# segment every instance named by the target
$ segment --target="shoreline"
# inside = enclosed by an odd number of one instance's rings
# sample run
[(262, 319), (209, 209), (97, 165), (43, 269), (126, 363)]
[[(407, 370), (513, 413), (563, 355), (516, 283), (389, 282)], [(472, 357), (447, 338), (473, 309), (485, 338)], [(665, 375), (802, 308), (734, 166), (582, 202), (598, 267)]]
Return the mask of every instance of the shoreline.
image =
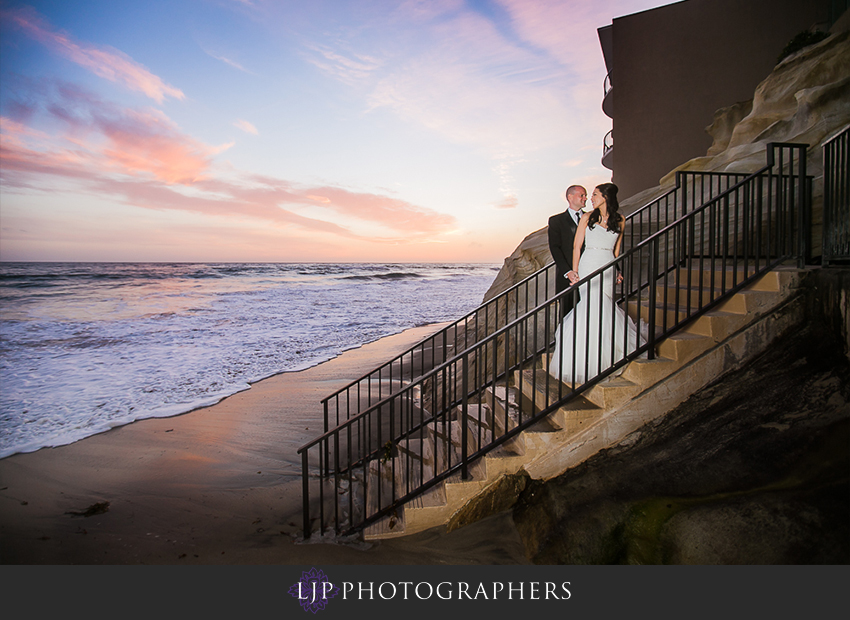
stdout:
[(443, 324), (433, 324), (410, 329), (348, 350), (334, 358), (302, 370), (277, 373), (211, 405), (166, 418), (146, 418), (61, 446), (8, 456), (0, 461), (0, 559), (3, 564), (296, 564), (319, 562), (339, 564), (526, 563), (521, 543), (506, 514), (483, 521), (478, 536), (469, 528), (446, 535), (432, 531), (377, 543), (329, 544), (312, 542), (298, 545), (296, 538), (301, 528), (301, 471), (297, 448), (316, 437), (322, 426), (321, 399), (438, 330)]
[[(218, 398), (214, 402), (194, 405), (184, 411), (159, 415), (148, 415), (130, 420), (92, 433), (69, 441), (52, 445), (44, 445), (29, 449), (23, 449), (7, 454), (0, 454), (0, 463), (4, 459), (20, 454), (30, 454), (45, 449), (61, 448), (122, 427), (152, 419), (170, 419), (213, 407), (232, 397), (251, 389), (256, 385), (282, 375), (305, 372), (338, 359), (350, 351), (354, 351), (382, 341), (387, 341), (387, 346), (392, 347), (395, 340), (407, 343), (407, 338), (405, 334), (413, 333), (420, 334), (405, 346), (400, 346), (397, 352), (388, 352), (386, 361), (398, 354), (411, 345), (435, 332), (451, 322), (440, 322), (411, 327), (394, 334), (387, 335), (368, 342), (351, 346), (330, 357), (316, 361), (302, 367), (283, 370), (246, 382), (243, 387), (225, 395), (211, 398)], [(363, 367), (364, 372), (381, 363), (377, 361), (369, 368)], [(328, 394), (333, 391), (329, 389)]]

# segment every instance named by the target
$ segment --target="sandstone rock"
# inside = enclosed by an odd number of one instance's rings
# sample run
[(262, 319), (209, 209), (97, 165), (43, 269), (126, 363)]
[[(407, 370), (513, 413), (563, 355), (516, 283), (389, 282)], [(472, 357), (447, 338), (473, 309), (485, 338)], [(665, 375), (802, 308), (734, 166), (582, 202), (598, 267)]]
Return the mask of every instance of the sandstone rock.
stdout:
[(528, 235), (505, 261), (502, 267), (484, 297), (485, 302), (544, 267), (553, 261), (548, 248), (548, 232), (546, 227)]
[(639, 429), (618, 446), (601, 452), (550, 481), (531, 480), (512, 514), (530, 560), (540, 564), (612, 563), (735, 564), (850, 564), (850, 429), (850, 362), (818, 308), (824, 287), (819, 275), (810, 282), (810, 327), (786, 338), (749, 366), (698, 393), (668, 415)]
[[(764, 152), (768, 142), (783, 142), (804, 143), (809, 145), (809, 166), (811, 174), (822, 174), (822, 144), (850, 123), (850, 46), (850, 32), (846, 31), (833, 35), (821, 42), (804, 49), (783, 60), (766, 79), (761, 82), (755, 92), (751, 111), (743, 118), (736, 122), (741, 110), (734, 106), (717, 111), (712, 127), (719, 133), (706, 156), (693, 159), (683, 164), (664, 177), (660, 182), (662, 186), (672, 184), (676, 170), (697, 170), (739, 172), (752, 172), (765, 164)], [(720, 129), (735, 125), (724, 149), (719, 148), (726, 139), (725, 132)]]
[(728, 148), (734, 129), (737, 124), (751, 113), (753, 104), (752, 100), (743, 102), (739, 102), (731, 106), (717, 110), (714, 115), (714, 120), (712, 124), (706, 128), (706, 132), (713, 138), (713, 142), (707, 153), (708, 156), (713, 156), (724, 151)]
[(519, 496), (525, 489), (530, 478), (524, 470), (520, 470), (517, 474), (507, 474), (501, 477), (451, 517), (447, 525), (447, 532), (481, 520), (509, 509), (515, 504)]

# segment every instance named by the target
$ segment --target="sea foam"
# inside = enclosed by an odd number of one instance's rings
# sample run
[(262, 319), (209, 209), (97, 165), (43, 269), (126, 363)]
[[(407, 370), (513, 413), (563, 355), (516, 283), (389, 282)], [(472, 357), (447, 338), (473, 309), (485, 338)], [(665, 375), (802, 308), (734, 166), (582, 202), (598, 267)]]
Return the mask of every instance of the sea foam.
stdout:
[(417, 264), (134, 264), (3, 263), (0, 272), (0, 457), (69, 443), (143, 418), (172, 416), (212, 404), (276, 373), (305, 369), (332, 358), (347, 350), (415, 326), (457, 319), (476, 307), (496, 275), (497, 265)]

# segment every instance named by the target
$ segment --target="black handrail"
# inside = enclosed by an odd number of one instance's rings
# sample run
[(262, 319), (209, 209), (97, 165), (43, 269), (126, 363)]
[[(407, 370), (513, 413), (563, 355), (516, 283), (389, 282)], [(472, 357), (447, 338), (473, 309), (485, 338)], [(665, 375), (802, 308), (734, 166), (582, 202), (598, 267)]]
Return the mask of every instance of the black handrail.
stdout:
[[(391, 513), (407, 501), (455, 474), (467, 477), (470, 462), (503, 443), (641, 354), (654, 355), (656, 343), (695, 319), (774, 266), (792, 256), (803, 257), (807, 251), (806, 237), (798, 228), (810, 220), (804, 145), (772, 144), (768, 146), (768, 165), (661, 229), (558, 296), (543, 302), (396, 392), (298, 449), (302, 456), (305, 536), (311, 535), (311, 497), (318, 500), (319, 530), (331, 525), (339, 531), (361, 528)], [(557, 352), (552, 345), (558, 299), (580, 291), (596, 316), (618, 316), (617, 298), (649, 327), (645, 340), (631, 339), (625, 321), (605, 338), (599, 329), (597, 342), (574, 340), (568, 344), (573, 354), (584, 348), (586, 376), (568, 385), (547, 374), (532, 373), (531, 380), (557, 383), (557, 397), (529, 404), (519, 398), (512, 413), (506, 404), (500, 414), (495, 387), (514, 372), (521, 390), (525, 375), (518, 371), (540, 368), (555, 354), (562, 358), (563, 339)], [(619, 291), (610, 296), (590, 292), (611, 286), (615, 272), (626, 275)], [(319, 473), (330, 472), (330, 476), (310, 476), (310, 453)], [(591, 349), (600, 363), (591, 363)], [(702, 271), (712, 275), (704, 282)]]
[[(324, 422), (323, 431), (327, 431), (402, 388), (428, 370), (446, 361), (540, 303), (555, 292), (555, 263), (551, 263), (485, 302), (476, 309), (409, 348), (394, 358), (322, 399)], [(632, 247), (659, 228), (665, 226), (714, 195), (726, 189), (746, 176), (746, 174), (690, 171), (678, 171), (675, 177), (675, 185), (661, 196), (626, 215), (628, 234), (625, 247)]]
[[(364, 398), (368, 407), (373, 404), (373, 383), (378, 391), (377, 399), (384, 399), (384, 383), (389, 384), (390, 394), (395, 385), (401, 385), (419, 376), (426, 370), (444, 361), (467, 347), (482, 335), (487, 336), (491, 317), (497, 329), (500, 321), (506, 324), (528, 305), (530, 296), (534, 298), (533, 305), (548, 297), (550, 289), (554, 289), (554, 262), (549, 264), (520, 281), (459, 319), (412, 346), (394, 358), (344, 386), (321, 401), (325, 411), (325, 430), (328, 430), (330, 402), (336, 402), (336, 423), (352, 417), (351, 408), (357, 414)], [(345, 395), (345, 416), (340, 415), (341, 396)], [(351, 395), (352, 389), (356, 390), (356, 395)]]

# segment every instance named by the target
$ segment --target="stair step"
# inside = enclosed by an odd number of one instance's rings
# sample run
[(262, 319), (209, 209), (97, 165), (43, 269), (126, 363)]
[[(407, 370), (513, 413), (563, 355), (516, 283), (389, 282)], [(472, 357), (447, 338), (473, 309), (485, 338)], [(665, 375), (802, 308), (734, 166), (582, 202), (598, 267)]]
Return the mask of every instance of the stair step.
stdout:
[(749, 265), (746, 271), (742, 265), (735, 269), (731, 265), (724, 267), (721, 260), (714, 259), (714, 269), (712, 269), (712, 261), (705, 258), (701, 267), (698, 259), (693, 259), (693, 264), (689, 267), (681, 267), (675, 272), (675, 276), (684, 284), (690, 283), (692, 287), (699, 287), (701, 282), (703, 286), (720, 288), (724, 282), (727, 289), (735, 283), (739, 283), (756, 272), (755, 265)]
[(611, 409), (631, 399), (641, 391), (641, 387), (637, 384), (621, 376), (609, 376), (593, 386), (585, 393), (588, 400), (601, 408), (606, 410)]
[[(495, 414), (494, 418), (496, 436), (499, 437), (517, 426), (519, 407), (518, 403), (519, 393), (516, 387), (502, 386), (488, 387), (485, 391), (488, 397), (488, 402), (495, 402)], [(500, 447), (496, 448), (494, 452), (501, 457), (506, 457), (525, 454), (525, 449), (521, 434), (504, 442)]]
[(625, 379), (639, 386), (642, 391), (656, 384), (664, 379), (682, 365), (676, 360), (663, 357), (657, 357), (654, 359), (637, 359), (632, 361), (626, 366), (624, 371), (621, 376)]
[[(753, 290), (776, 292), (785, 292), (790, 288), (794, 288), (799, 284), (801, 276), (796, 266), (788, 265), (780, 265), (763, 274), (746, 288)], [(685, 268), (680, 268), (674, 277), (678, 277), (683, 286), (689, 283), (693, 289), (702, 284), (709, 287), (721, 288), (723, 272), (722, 266), (718, 264), (715, 270), (710, 270), (710, 261), (706, 261), (704, 270), (700, 270), (697, 263), (691, 269)], [(745, 275), (752, 275), (756, 270), (751, 264), (745, 274), (743, 267), (737, 268), (737, 279), (732, 267), (727, 267), (725, 271), (725, 286), (728, 288), (739, 282), (743, 281)], [(690, 280), (687, 279), (690, 270)]]
[[(434, 477), (433, 467), (427, 466), (421, 461), (410, 459), (401, 459), (396, 468), (396, 497), (401, 497), (413, 491)], [(408, 506), (419, 507), (445, 505), (446, 501), (445, 491), (441, 484), (437, 484), (409, 501)]]
[(405, 518), (405, 511), (403, 506), (391, 514), (382, 518), (367, 527), (363, 531), (363, 536), (364, 540), (386, 539), (406, 535)]
[[(713, 302), (723, 297), (723, 291), (719, 289), (690, 289), (668, 285), (669, 286), (656, 288), (656, 300), (659, 305), (666, 305), (672, 308), (678, 307), (692, 312)], [(738, 313), (756, 312), (765, 305), (774, 303), (779, 293), (772, 291), (751, 289), (747, 288), (735, 294), (729, 299), (719, 304), (718, 309), (729, 312)]]
[(506, 474), (515, 474), (528, 460), (525, 455), (510, 455), (502, 454), (497, 451), (493, 451), (484, 456), (487, 468), (488, 475), (492, 480)]
[[(514, 372), (514, 382), (525, 398), (529, 399), (533, 413), (540, 411), (573, 392), (571, 387), (552, 376), (544, 369), (528, 369)], [(530, 414), (526, 411), (524, 418)]]
[[(535, 411), (540, 411), (567, 396), (572, 392), (570, 388), (543, 369), (522, 371), (521, 382), (525, 395), (532, 403)], [(567, 430), (572, 431), (584, 427), (602, 415), (602, 409), (582, 395), (578, 395), (554, 411), (546, 420), (551, 426), (551, 430)], [(546, 432), (550, 429), (538, 427), (537, 432)]]
[(785, 295), (790, 290), (799, 286), (801, 281), (801, 273), (796, 267), (786, 266), (780, 266), (768, 272), (759, 278), (751, 285), (748, 288), (752, 290), (775, 292)]
[[(750, 321), (748, 314), (741, 312), (731, 312), (720, 309), (712, 309), (687, 325), (684, 330), (689, 333), (711, 337), (715, 340), (735, 331)], [(672, 326), (696, 313), (696, 308), (675, 307), (656, 304), (654, 307), (656, 327), (657, 331), (666, 326)], [(639, 313), (636, 302), (629, 302), (629, 315), (635, 321), (639, 315), (641, 320), (648, 322), (649, 314), (652, 311), (647, 303), (641, 303)]]
[[(658, 342), (656, 359), (634, 359), (616, 375), (608, 376), (579, 395), (573, 395), (572, 387), (549, 375), (545, 356), (538, 357), (531, 367), (513, 372), (511, 386), (491, 385), (483, 389), (481, 398), (471, 398), (466, 411), (468, 448), (471, 452), (501, 436), (532, 415), (567, 397), (573, 396), (550, 415), (469, 465), (469, 479), (462, 480), (459, 471), (366, 529), (363, 534), (367, 539), (396, 537), (446, 523), (454, 513), (501, 476), (515, 472), (523, 466), (539, 467), (540, 463), (570, 444), (572, 434), (585, 430), (607, 415), (617, 416), (617, 410), (629, 411), (626, 417), (641, 415), (634, 412), (651, 405), (660, 383), (768, 310), (776, 305), (791, 288), (798, 285), (800, 276), (793, 270), (776, 270), (767, 274), (687, 325), (684, 329)], [(438, 425), (428, 424), (420, 436), (399, 444), (392, 461), (368, 467), (373, 480), (366, 485), (374, 496), (380, 488), (383, 504), (387, 490), (400, 497), (448, 466), (458, 464), (463, 433), (461, 412), (455, 408), (452, 419)], [(695, 311), (700, 293), (679, 288), (679, 303), (629, 303), (629, 316), (646, 318), (654, 311), (658, 331), (664, 318), (671, 324), (680, 319)], [(714, 281), (718, 287), (723, 272), (705, 273), (683, 269), (676, 275), (680, 278), (691, 277), (693, 283)], [(599, 438), (595, 427), (570, 449), (585, 449)], [(725, 271), (727, 286), (731, 286), (733, 277), (744, 278), (743, 268), (734, 273), (730, 268)], [(675, 286), (666, 286), (668, 302), (675, 302)], [(366, 503), (374, 506), (377, 501), (366, 494)], [(691, 381), (685, 371), (676, 375)], [(639, 396), (630, 410), (627, 403)], [(607, 417), (599, 428), (608, 428)], [(703, 291), (703, 302), (710, 300)]]
[[(500, 429), (504, 424), (504, 420), (499, 420), (493, 413), (493, 408), (489, 405), (470, 403), (467, 408), (467, 447), (470, 453), (476, 451), (481, 447), (490, 443), (502, 434)], [(453, 411), (452, 430), (452, 443), (458, 447), (462, 446), (462, 412), (460, 406)]]
[(719, 310), (714, 310), (704, 314), (684, 328), (685, 332), (698, 335), (710, 337), (716, 342), (723, 340), (730, 334), (737, 331), (751, 321), (751, 317), (746, 314), (732, 313)]
[(714, 345), (714, 340), (707, 336), (684, 331), (673, 334), (660, 342), (657, 346), (659, 356), (663, 359), (670, 359), (681, 365), (697, 357), (706, 351)]

